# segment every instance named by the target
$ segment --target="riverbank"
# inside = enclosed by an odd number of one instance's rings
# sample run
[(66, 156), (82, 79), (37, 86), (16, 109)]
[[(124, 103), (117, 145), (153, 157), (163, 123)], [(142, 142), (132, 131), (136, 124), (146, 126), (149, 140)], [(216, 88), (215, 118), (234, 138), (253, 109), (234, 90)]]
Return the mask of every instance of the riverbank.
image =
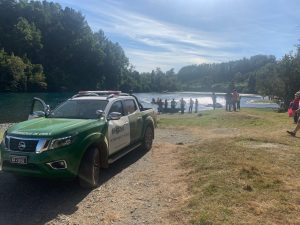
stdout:
[[(46, 199), (33, 219), (51, 224), (72, 223), (78, 221), (92, 224), (101, 221), (106, 224), (234, 224), (297, 224), (300, 220), (300, 138), (286, 135), (286, 130), (292, 129), (295, 125), (286, 113), (278, 113), (270, 109), (242, 109), (242, 112), (225, 112), (224, 110), (206, 111), (200, 114), (160, 114), (152, 150), (144, 155), (135, 155), (123, 158), (110, 168), (104, 171), (105, 182), (98, 188), (88, 193), (81, 191), (73, 186), (65, 184), (26, 183), (27, 191), (13, 191), (8, 199), (10, 203), (4, 207), (12, 210), (11, 214), (7, 213), (7, 218), (11, 219), (14, 207), (13, 202), (24, 199), (22, 216), (32, 214), (26, 206), (36, 205), (39, 199)], [(23, 185), (9, 176), (1, 178), (0, 192), (6, 193)], [(54, 207), (60, 199), (64, 199), (58, 210), (53, 212)], [(21, 193), (28, 193), (31, 189), (35, 190), (36, 198)], [(50, 191), (51, 195), (44, 193), (45, 186)], [(98, 202), (105, 206), (105, 210), (98, 207)], [(9, 188), (4, 190), (8, 182)]]

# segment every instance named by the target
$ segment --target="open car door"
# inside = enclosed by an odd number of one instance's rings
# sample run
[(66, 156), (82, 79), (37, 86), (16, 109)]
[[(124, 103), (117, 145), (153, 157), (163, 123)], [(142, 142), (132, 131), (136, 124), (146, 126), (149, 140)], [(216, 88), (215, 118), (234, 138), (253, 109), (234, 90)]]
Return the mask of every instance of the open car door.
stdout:
[(28, 120), (40, 117), (44, 117), (45, 116), (50, 112), (50, 108), (42, 99), (34, 97), (32, 101), (30, 112), (28, 118)]

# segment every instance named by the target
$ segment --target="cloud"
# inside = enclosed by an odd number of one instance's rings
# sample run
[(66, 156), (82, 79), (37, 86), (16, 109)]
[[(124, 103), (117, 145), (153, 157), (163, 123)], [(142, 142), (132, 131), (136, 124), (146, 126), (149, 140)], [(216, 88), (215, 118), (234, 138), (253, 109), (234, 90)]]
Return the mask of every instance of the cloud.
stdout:
[(114, 0), (103, 0), (99, 1), (91, 0), (82, 1), (72, 0), (60, 0), (61, 3), (78, 9), (85, 15), (88, 22), (94, 31), (103, 30), (110, 40), (120, 43), (131, 62), (139, 71), (149, 71), (158, 67), (164, 70), (172, 68), (178, 70), (185, 65), (226, 61), (249, 57), (256, 54), (273, 54), (277, 57), (286, 53), (296, 44), (300, 34), (300, 29), (294, 27), (298, 25), (300, 10), (297, 9), (298, 2), (291, 0), (291, 7), (282, 0), (275, 0), (272, 4), (268, 1), (264, 0), (258, 2), (247, 0), (243, 1), (233, 0), (191, 0), (187, 1), (181, 0), (168, 0), (160, 1), (150, 0), (136, 1), (126, 0), (122, 1)]
[[(114, 5), (108, 5), (105, 7), (90, 7), (88, 11), (92, 11), (94, 15), (98, 15), (98, 17), (93, 17), (92, 23), (95, 28), (101, 24), (101, 28), (110, 35), (121, 36), (124, 41), (121, 45), (124, 49), (132, 64), (140, 71), (148, 71), (157, 67), (165, 70), (172, 68), (178, 69), (184, 65), (204, 63), (205, 62), (214, 62), (227, 61), (238, 57), (232, 54), (228, 53), (228, 49), (234, 48), (245, 45), (241, 42), (235, 42), (229, 41), (224, 38), (216, 38), (214, 33), (205, 32), (199, 29), (192, 28), (164, 22), (153, 19), (137, 13), (126, 10)], [(104, 16), (106, 20), (104, 24), (103, 21)], [(148, 51), (143, 50), (147, 47)]]

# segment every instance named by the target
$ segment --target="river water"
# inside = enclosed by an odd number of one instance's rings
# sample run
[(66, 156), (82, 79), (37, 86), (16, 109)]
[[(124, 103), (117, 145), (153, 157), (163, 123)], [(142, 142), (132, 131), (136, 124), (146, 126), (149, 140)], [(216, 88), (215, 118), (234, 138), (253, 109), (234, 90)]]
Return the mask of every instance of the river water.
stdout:
[[(33, 97), (38, 97), (44, 100), (52, 108), (67, 99), (74, 95), (74, 93), (0, 93), (0, 123), (15, 122), (26, 120), (28, 116), (30, 110), (31, 102)], [(189, 106), (189, 99), (192, 98), (193, 100), (198, 99), (199, 105), (199, 110), (211, 110), (213, 107), (207, 107), (208, 104), (212, 104), (211, 92), (173, 92), (171, 93), (137, 93), (135, 94), (140, 100), (144, 107), (151, 107), (157, 110), (157, 105), (151, 104), (152, 98), (156, 99), (160, 97), (163, 101), (166, 99), (170, 102), (173, 98), (178, 102), (182, 98), (187, 102), (186, 109), (187, 110)], [(264, 108), (278, 108), (278, 105), (273, 103), (256, 103), (257, 100), (261, 100), (263, 98), (259, 95), (245, 94), (241, 94), (241, 108), (245, 107)], [(217, 97), (217, 102), (224, 106), (225, 102), (224, 93), (216, 93)]]

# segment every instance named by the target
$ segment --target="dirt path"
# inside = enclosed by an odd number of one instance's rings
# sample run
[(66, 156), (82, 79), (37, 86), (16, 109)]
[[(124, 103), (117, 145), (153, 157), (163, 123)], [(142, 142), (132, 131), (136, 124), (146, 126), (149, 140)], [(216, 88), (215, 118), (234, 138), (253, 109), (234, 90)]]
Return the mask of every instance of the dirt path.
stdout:
[(183, 131), (157, 129), (155, 142), (151, 151), (147, 152), (134, 151), (102, 172), (102, 183), (98, 188), (91, 191), (82, 190), (75, 182), (54, 182), (31, 179), (18, 179), (8, 174), (0, 174), (0, 224), (95, 224), (116, 224), (123, 225), (146, 224), (187, 224), (188, 218), (179, 210), (185, 204), (188, 197), (185, 178), (187, 172), (180, 168), (182, 153), (186, 145), (196, 140), (194, 136), (187, 134)]

